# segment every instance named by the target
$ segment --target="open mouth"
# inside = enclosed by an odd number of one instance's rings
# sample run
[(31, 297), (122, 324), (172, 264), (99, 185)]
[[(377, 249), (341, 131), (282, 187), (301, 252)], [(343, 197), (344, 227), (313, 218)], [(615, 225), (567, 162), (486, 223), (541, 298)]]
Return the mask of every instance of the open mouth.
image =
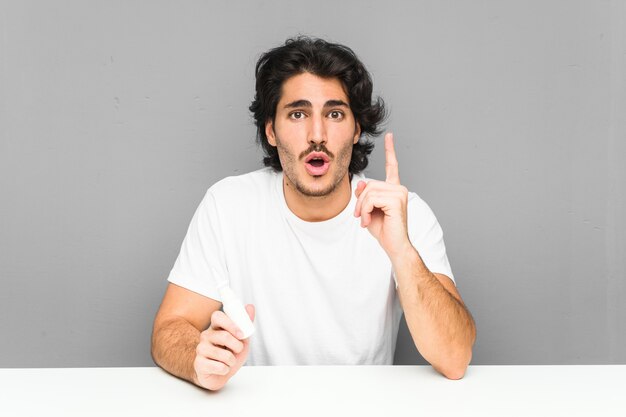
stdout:
[(328, 171), (330, 164), (330, 158), (325, 153), (321, 152), (313, 152), (308, 155), (305, 160), (305, 167), (308, 173), (313, 176), (319, 176), (323, 175)]
[(320, 158), (318, 160), (317, 158), (309, 161), (308, 163), (315, 167), (320, 167), (324, 165), (324, 160)]

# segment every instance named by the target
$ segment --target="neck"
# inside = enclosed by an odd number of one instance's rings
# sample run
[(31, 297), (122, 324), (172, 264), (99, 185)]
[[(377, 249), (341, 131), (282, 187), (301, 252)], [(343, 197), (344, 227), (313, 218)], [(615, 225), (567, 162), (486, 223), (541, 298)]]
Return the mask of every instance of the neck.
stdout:
[(296, 216), (305, 221), (316, 222), (328, 220), (336, 216), (344, 210), (351, 200), (351, 182), (350, 175), (346, 174), (339, 184), (330, 194), (319, 197), (313, 197), (304, 195), (298, 191), (292, 183), (288, 180), (287, 176), (283, 175), (283, 191), (286, 203), (288, 207)]

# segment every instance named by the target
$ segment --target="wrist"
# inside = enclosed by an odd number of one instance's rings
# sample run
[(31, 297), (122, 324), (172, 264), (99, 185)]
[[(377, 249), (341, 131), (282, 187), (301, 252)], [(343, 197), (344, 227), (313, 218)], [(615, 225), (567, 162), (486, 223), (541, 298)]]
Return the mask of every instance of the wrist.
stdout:
[(397, 249), (392, 253), (388, 253), (391, 262), (393, 267), (395, 271), (401, 270), (413, 264), (419, 256), (418, 252), (407, 238), (405, 242)]
[(415, 280), (420, 280), (425, 277), (431, 275), (430, 271), (424, 263), (418, 251), (411, 245), (409, 248), (395, 256), (392, 260), (392, 266), (395, 273), (396, 279), (398, 286), (408, 285), (412, 286), (417, 283)]

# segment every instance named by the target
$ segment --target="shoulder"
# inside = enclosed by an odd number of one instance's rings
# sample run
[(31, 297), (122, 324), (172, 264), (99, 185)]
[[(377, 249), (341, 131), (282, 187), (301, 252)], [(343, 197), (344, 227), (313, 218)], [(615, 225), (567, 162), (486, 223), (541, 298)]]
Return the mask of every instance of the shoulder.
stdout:
[(227, 177), (213, 184), (206, 192), (205, 199), (213, 204), (218, 208), (226, 210), (232, 210), (252, 204), (259, 204), (271, 198), (272, 194), (272, 190), (279, 174), (271, 168), (264, 168), (252, 172), (241, 175)]
[(212, 195), (215, 199), (230, 198), (251, 193), (265, 192), (274, 182), (278, 173), (274, 172), (271, 168), (264, 168), (252, 172), (237, 176), (229, 176), (217, 182), (210, 187), (207, 192)]

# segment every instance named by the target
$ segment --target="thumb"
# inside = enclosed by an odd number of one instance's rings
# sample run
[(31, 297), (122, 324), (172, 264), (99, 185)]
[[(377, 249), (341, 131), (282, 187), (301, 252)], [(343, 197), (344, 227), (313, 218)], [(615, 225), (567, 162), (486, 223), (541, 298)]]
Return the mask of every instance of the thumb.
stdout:
[(251, 320), (254, 321), (255, 317), (255, 308), (253, 304), (247, 304), (245, 307), (246, 310)]

